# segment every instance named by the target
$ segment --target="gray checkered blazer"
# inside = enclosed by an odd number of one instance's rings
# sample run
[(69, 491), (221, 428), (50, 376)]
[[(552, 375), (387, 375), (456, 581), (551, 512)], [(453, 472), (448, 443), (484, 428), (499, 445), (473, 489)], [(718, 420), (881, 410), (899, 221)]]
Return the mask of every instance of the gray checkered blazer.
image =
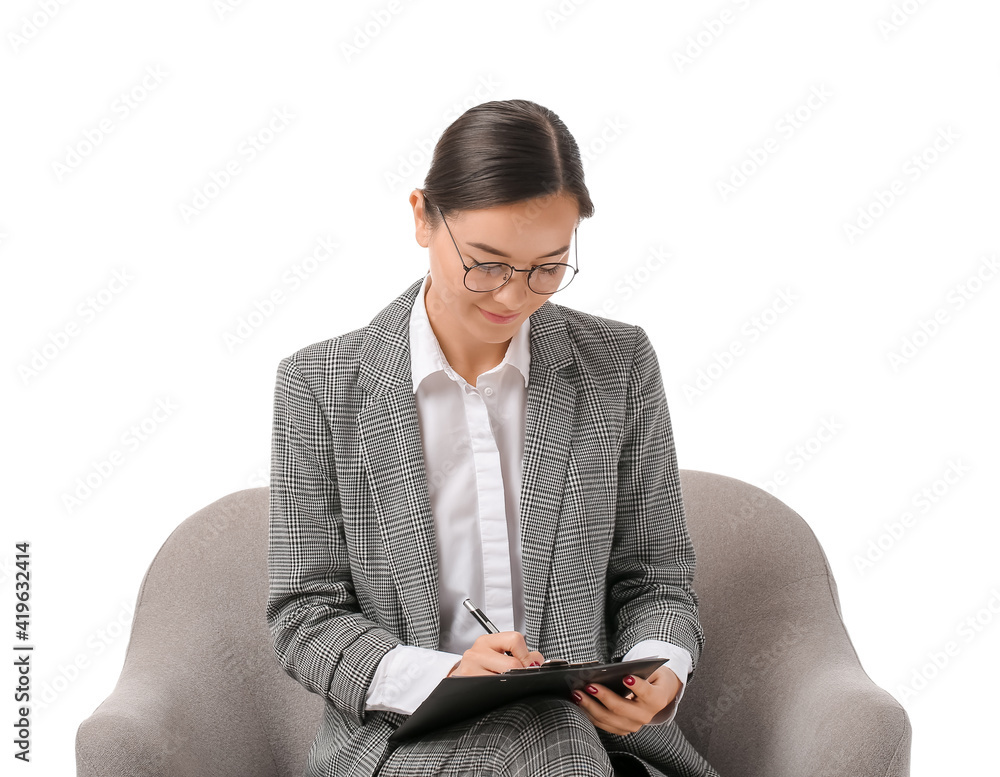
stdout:
[[(276, 655), (285, 672), (328, 702), (308, 759), (309, 777), (371, 777), (384, 755), (388, 737), (405, 717), (395, 712), (365, 712), (365, 695), (380, 659), (398, 643), (438, 649), (439, 626), (435, 535), (410, 369), (408, 320), (422, 276), (361, 329), (304, 347), (279, 362), (275, 387), (270, 485), (269, 590), (266, 613)], [(665, 640), (689, 649), (696, 668), (704, 640), (692, 584), (695, 556), (686, 525), (670, 420), (657, 358), (644, 329), (547, 302), (532, 315), (520, 510), (526, 643), (547, 657), (618, 662), (634, 644), (646, 639)], [(715, 775), (673, 722), (619, 737), (602, 732), (602, 739), (671, 775)]]

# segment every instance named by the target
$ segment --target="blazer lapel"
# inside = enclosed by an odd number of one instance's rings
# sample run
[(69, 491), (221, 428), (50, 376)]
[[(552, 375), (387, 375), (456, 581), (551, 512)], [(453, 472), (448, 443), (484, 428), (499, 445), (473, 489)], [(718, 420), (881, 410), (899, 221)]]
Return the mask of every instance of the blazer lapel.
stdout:
[[(411, 308), (423, 281), (422, 276), (374, 318), (366, 330), (359, 357), (358, 386), (366, 393), (366, 402), (357, 419), (360, 449), (381, 536), (408, 632), (399, 636), (415, 646), (438, 649), (440, 634), (436, 540), (410, 366), (408, 325)], [(565, 321), (558, 307), (547, 301), (531, 316), (530, 333), (531, 362), (527, 397), (519, 515), (525, 599), (525, 639), (531, 649), (537, 647), (550, 571), (552, 550), (563, 499), (576, 399), (576, 386), (566, 369), (574, 363)]]
[(406, 643), (437, 650), (440, 636), (440, 621), (438, 613), (438, 575), (436, 541), (410, 366), (408, 327), (410, 310), (422, 282), (422, 277), (375, 317), (367, 329), (360, 353), (358, 385), (367, 394), (365, 406), (357, 417), (359, 445), (376, 513), (376, 521), (389, 563), (391, 576), (400, 601), (407, 633), (396, 635)]
[(525, 424), (525, 442), (523, 451), (519, 514), (525, 606), (525, 640), (530, 649), (538, 649), (541, 623), (548, 589), (553, 546), (559, 523), (566, 484), (566, 470), (571, 443), (577, 391), (570, 368), (574, 363), (565, 320), (558, 307), (547, 301), (531, 316), (530, 335), (530, 363)]

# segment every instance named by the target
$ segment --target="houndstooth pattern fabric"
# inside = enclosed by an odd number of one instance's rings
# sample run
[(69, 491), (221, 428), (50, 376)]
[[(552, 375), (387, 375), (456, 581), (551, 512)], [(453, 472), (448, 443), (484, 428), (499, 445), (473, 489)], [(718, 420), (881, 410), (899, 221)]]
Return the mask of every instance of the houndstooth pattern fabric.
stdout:
[[(623, 777), (665, 777), (672, 775), (718, 774), (710, 768), (707, 772), (686, 770), (663, 772), (645, 761), (635, 751), (643, 748), (636, 735), (621, 737), (597, 730), (580, 708), (567, 699), (551, 697), (538, 697), (509, 704), (475, 719), (454, 725), (396, 745), (377, 772), (378, 777), (409, 777), (420, 774), (447, 777), (486, 775), (493, 777), (579, 777), (583, 775)], [(661, 739), (659, 752), (670, 754), (681, 764), (699, 763), (700, 757), (673, 726), (674, 735)]]
[(543, 698), (509, 704), (472, 721), (448, 727), (399, 744), (378, 772), (379, 777), (410, 777), (421, 774), (433, 774), (442, 777), (465, 777), (473, 774), (494, 775), (505, 777), (537, 777), (541, 775), (576, 777), (583, 775), (610, 777), (614, 774), (612, 764), (595, 728), (576, 705), (567, 699)]
[[(276, 377), (272, 434), (267, 618), (276, 657), (286, 673), (328, 701), (307, 761), (306, 777), (371, 777), (383, 761), (389, 767), (388, 737), (405, 718), (397, 713), (364, 711), (365, 693), (381, 658), (398, 643), (437, 649), (440, 641), (435, 535), (409, 363), (408, 320), (422, 276), (362, 328), (303, 348), (280, 361)], [(656, 354), (643, 328), (547, 302), (531, 316), (530, 359), (519, 520), (524, 580), (526, 643), (544, 655), (576, 661), (619, 661), (632, 646), (647, 638), (684, 646), (692, 654), (694, 673), (704, 641), (692, 584), (695, 556), (686, 526), (670, 420)], [(668, 775), (716, 775), (672, 721), (623, 738), (596, 731), (607, 748), (629, 752)], [(419, 761), (422, 745), (411, 746), (411, 763)], [(427, 739), (428, 768), (437, 758)]]

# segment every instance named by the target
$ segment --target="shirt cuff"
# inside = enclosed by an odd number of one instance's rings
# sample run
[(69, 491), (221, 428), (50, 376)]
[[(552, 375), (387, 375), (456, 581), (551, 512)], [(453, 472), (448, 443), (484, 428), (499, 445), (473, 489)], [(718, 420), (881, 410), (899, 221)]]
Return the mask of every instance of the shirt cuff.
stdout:
[(657, 640), (644, 640), (636, 645), (624, 655), (623, 661), (644, 658), (664, 658), (669, 659), (665, 666), (675, 674), (681, 682), (681, 686), (673, 701), (666, 707), (655, 715), (647, 725), (657, 725), (670, 723), (675, 717), (679, 702), (683, 695), (692, 666), (692, 656), (687, 649), (673, 644)]
[(461, 655), (406, 645), (398, 645), (385, 654), (379, 663), (365, 696), (365, 710), (397, 712), (408, 715), (412, 714), (456, 664), (462, 660)]

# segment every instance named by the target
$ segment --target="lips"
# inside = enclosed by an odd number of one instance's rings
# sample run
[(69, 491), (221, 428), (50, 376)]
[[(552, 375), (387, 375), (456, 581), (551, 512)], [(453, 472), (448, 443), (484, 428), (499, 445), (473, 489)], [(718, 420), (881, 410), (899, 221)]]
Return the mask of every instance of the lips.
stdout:
[(497, 323), (507, 323), (517, 318), (519, 314), (518, 313), (504, 314), (493, 313), (484, 309), (480, 308), (486, 318), (491, 321)]

